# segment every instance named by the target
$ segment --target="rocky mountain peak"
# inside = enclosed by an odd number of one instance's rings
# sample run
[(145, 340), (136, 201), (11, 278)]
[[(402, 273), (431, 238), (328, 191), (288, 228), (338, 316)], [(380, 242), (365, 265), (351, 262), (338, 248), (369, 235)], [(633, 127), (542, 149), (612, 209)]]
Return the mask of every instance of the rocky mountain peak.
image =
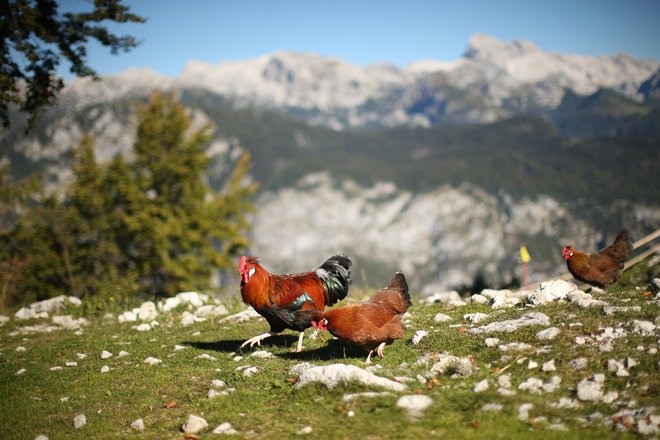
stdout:
[(469, 59), (480, 60), (501, 61), (505, 59), (515, 58), (541, 51), (535, 44), (530, 41), (523, 39), (519, 39), (511, 41), (504, 41), (500, 40), (495, 37), (482, 33), (475, 33), (469, 40), (468, 45), (464, 53), (464, 57)]

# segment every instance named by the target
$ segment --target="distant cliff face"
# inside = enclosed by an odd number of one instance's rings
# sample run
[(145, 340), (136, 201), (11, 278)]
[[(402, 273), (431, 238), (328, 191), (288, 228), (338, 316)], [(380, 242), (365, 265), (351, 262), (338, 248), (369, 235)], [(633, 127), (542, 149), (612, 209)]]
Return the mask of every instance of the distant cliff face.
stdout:
[(569, 239), (579, 247), (594, 248), (599, 235), (586, 222), (571, 215), (554, 199), (544, 196), (513, 202), (505, 196), (496, 197), (468, 184), (456, 188), (442, 187), (430, 192), (416, 194), (398, 189), (393, 183), (383, 182), (370, 187), (363, 187), (351, 181), (337, 181), (326, 173), (307, 175), (296, 186), (262, 194), (257, 201), (258, 212), (254, 219), (253, 251), (267, 267), (275, 271), (294, 271), (316, 266), (333, 253), (348, 252), (356, 263), (355, 279), (380, 286), (394, 270), (402, 270), (415, 288), (421, 288), (422, 283), (432, 282), (442, 288), (470, 285), (477, 274), (482, 274), (488, 282), (496, 285), (510, 282), (512, 277), (520, 277), (517, 259), (520, 245), (525, 244), (532, 254), (531, 275), (536, 279), (564, 272), (560, 251), (563, 241)]

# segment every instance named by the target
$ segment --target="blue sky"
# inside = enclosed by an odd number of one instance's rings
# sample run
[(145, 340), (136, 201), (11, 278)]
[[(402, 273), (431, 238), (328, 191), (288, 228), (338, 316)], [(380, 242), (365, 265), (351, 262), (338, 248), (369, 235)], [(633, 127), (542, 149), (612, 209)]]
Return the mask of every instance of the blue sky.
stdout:
[[(337, 57), (357, 65), (387, 62), (402, 66), (414, 61), (430, 59), (449, 61), (461, 57), (471, 35), (479, 31), (506, 41), (524, 37), (546, 51), (596, 56), (624, 53), (645, 58), (660, 59), (660, 0), (558, 0), (541, 2), (530, 0), (486, 1), (400, 0), (363, 1), (331, 0), (124, 0), (123, 4), (131, 6), (131, 11), (148, 19), (145, 24), (112, 25), (111, 30), (119, 34), (132, 34), (144, 42), (131, 52), (112, 56), (108, 50), (96, 45), (89, 45), (89, 64), (102, 75), (117, 73), (132, 67), (148, 67), (171, 77), (177, 76), (187, 61), (194, 59), (210, 63), (253, 58), (279, 50), (312, 52)], [(90, 10), (91, 0), (61, 0), (62, 10)], [(70, 78), (63, 67), (60, 72)]]

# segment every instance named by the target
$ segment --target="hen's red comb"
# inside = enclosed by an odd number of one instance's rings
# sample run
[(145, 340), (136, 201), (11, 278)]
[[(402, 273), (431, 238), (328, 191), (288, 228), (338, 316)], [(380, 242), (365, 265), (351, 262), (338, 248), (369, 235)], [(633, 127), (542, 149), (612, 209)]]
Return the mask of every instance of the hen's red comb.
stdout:
[(238, 269), (241, 273), (245, 271), (247, 260), (246, 256), (242, 256), (239, 261)]

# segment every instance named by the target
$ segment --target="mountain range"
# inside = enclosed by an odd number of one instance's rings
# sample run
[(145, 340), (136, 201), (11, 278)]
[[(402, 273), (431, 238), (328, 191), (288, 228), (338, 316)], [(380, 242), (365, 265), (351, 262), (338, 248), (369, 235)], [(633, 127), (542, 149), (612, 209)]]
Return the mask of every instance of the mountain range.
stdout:
[(96, 81), (81, 78), (69, 84), (60, 97), (58, 106), (49, 111), (30, 135), (24, 137), (20, 127), (2, 134), (0, 160), (11, 162), (16, 177), (42, 170), (50, 186), (57, 189), (70, 176), (68, 151), (85, 132), (95, 135), (98, 156), (102, 161), (129, 151), (135, 135), (135, 104), (157, 89), (173, 93), (189, 108), (197, 124), (211, 122), (216, 134), (208, 150), (214, 161), (208, 175), (219, 188), (227, 167), (245, 148), (253, 154), (253, 177), (262, 183), (254, 222), (252, 251), (274, 270), (291, 271), (313, 267), (334, 251), (349, 251), (357, 261), (358, 279), (376, 283), (398, 268), (411, 275), (413, 288), (431, 283), (441, 289), (465, 285), (478, 275), (494, 285), (508, 283), (518, 276), (516, 250), (525, 242), (533, 255), (532, 277), (541, 278), (564, 270), (557, 250), (566, 239), (588, 250), (623, 225), (638, 234), (660, 227), (660, 96), (660, 62), (622, 55), (591, 57), (544, 52), (527, 40), (504, 42), (480, 33), (471, 38), (462, 58), (451, 62), (421, 61), (402, 68), (386, 64), (361, 67), (311, 53), (276, 52), (253, 60), (224, 62), (214, 65), (190, 61), (177, 78), (169, 78), (152, 71), (135, 69)]

